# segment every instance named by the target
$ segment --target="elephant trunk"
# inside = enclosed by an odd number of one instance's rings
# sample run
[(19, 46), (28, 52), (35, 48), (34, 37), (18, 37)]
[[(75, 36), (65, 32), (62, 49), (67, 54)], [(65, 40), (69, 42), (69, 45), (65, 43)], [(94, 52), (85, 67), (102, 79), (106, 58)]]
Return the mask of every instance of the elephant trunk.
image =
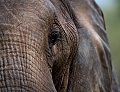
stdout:
[(11, 27), (7, 27), (10, 25), (4, 25), (0, 26), (0, 92), (14, 92), (18, 91), (25, 92), (56, 92), (55, 88), (53, 84), (52, 77), (46, 61), (46, 58), (44, 54), (43, 49), (40, 43), (44, 41), (38, 37), (39, 33), (35, 32), (22, 30), (23, 31), (18, 31)]

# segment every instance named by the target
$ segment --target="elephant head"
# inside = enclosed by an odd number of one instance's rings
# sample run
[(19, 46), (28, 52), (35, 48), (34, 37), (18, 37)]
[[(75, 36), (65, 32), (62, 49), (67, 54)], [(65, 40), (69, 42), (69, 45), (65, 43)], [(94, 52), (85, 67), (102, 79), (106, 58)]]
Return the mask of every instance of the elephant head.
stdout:
[[(94, 1), (95, 0), (0, 0), (0, 91), (3, 92), (48, 92), (112, 92), (113, 89), (118, 90), (117, 82), (114, 75), (112, 71), (111, 58), (110, 51), (105, 29), (104, 21), (102, 13), (100, 9)], [(113, 84), (116, 84), (114, 88)], [(112, 82), (114, 78), (114, 83)]]

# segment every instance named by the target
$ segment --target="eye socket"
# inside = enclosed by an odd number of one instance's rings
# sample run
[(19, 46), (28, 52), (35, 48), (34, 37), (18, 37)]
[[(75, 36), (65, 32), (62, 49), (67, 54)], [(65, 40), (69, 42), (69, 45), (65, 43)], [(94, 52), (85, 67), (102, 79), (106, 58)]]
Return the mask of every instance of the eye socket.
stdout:
[(51, 50), (54, 44), (55, 45), (58, 40), (59, 42), (62, 36), (61, 35), (61, 31), (60, 30), (61, 28), (58, 21), (56, 20), (55, 19), (51, 27), (52, 28), (49, 34), (49, 39), (48, 37), (49, 41), (48, 39), (49, 43), (49, 46)]
[(54, 45), (59, 39), (60, 41), (61, 36), (60, 32), (58, 30), (54, 30), (50, 33), (49, 38), (49, 44), (50, 44)]

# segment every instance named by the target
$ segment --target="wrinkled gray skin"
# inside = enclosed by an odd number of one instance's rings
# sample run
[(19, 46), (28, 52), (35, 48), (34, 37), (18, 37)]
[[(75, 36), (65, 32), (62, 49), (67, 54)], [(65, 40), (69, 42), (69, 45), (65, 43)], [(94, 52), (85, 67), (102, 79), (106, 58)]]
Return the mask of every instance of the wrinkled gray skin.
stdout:
[(110, 49), (106, 34), (104, 21), (103, 17), (102, 12), (96, 3), (92, 0), (0, 0), (0, 92), (26, 92), (24, 91), (31, 92), (120, 92), (118, 84), (112, 68), (111, 61)]

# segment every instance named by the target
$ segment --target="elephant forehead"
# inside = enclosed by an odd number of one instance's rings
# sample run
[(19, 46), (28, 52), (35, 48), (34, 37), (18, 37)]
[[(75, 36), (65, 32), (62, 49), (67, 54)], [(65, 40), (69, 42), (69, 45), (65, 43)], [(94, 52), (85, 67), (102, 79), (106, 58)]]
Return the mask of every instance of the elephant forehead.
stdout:
[(23, 23), (25, 18), (30, 19), (32, 16), (32, 18), (35, 17), (35, 18), (38, 17), (39, 19), (48, 20), (49, 17), (50, 19), (53, 15), (54, 14), (54, 10), (55, 10), (53, 5), (52, 4), (49, 0), (0, 0), (0, 23), (4, 23), (13, 24), (11, 23), (13, 22), (18, 24)]

